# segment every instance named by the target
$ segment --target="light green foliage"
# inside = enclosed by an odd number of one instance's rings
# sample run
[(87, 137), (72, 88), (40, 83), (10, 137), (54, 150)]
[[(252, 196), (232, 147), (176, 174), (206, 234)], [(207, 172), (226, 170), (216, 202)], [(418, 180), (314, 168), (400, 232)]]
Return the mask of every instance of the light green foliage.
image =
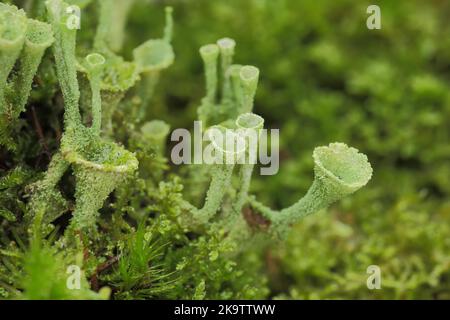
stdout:
[(147, 228), (141, 223), (138, 228), (120, 247), (120, 259), (115, 272), (111, 276), (111, 280), (119, 291), (115, 296), (119, 299), (133, 298), (146, 299), (160, 296), (168, 291), (173, 290), (173, 284), (176, 280), (172, 274), (165, 271), (162, 265), (158, 265), (155, 261), (160, 260), (163, 250), (163, 245), (157, 243), (152, 239), (153, 235), (151, 228)]
[(82, 273), (80, 289), (69, 289), (66, 284), (68, 276), (66, 271), (69, 264), (65, 258), (53, 248), (36, 243), (33, 243), (24, 257), (24, 267), (23, 294), (19, 298), (34, 300), (83, 300), (90, 299), (95, 300), (108, 299), (109, 295), (109, 290), (104, 290), (99, 293), (94, 292), (89, 289), (89, 285)]
[[(319, 215), (311, 218), (296, 226), (288, 238), (286, 243), (274, 251), (275, 258), (280, 264), (280, 273), (271, 275), (280, 287), (287, 286), (288, 291), (279, 298), (311, 299), (448, 299), (448, 284), (449, 244), (446, 240), (449, 230), (449, 224), (439, 222), (449, 218), (449, 205), (440, 206), (423, 204), (424, 194), (420, 196), (406, 196), (399, 199), (384, 213), (380, 214), (376, 199), (383, 193), (383, 189), (376, 189), (352, 203), (348, 202), (343, 205), (342, 210), (332, 210), (333, 219), (324, 219)], [(366, 270), (368, 265), (378, 265), (382, 270), (382, 290), (367, 290), (366, 283), (367, 277)], [(355, 210), (362, 203), (373, 203), (363, 211)]]

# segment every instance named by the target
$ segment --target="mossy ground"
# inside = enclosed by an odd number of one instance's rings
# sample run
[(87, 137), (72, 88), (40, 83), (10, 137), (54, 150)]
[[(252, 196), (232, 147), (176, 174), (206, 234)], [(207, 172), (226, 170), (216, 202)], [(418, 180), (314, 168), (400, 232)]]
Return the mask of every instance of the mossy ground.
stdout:
[[(132, 49), (152, 35), (161, 34), (166, 3), (173, 6), (175, 22), (173, 46), (176, 56), (175, 62), (161, 78), (145, 120), (163, 119), (174, 128), (192, 126), (205, 84), (197, 48), (225, 36), (235, 39), (238, 45), (237, 58), (241, 63), (257, 65), (262, 73), (254, 108), (266, 119), (266, 126), (281, 129), (281, 161), (279, 175), (253, 178), (252, 191), (263, 202), (279, 209), (289, 206), (309, 187), (312, 179), (312, 150), (317, 146), (340, 140), (368, 154), (374, 170), (373, 179), (364, 190), (318, 214), (307, 218), (293, 228), (287, 240), (266, 246), (256, 244), (236, 257), (234, 244), (222, 241), (220, 228), (204, 233), (185, 232), (180, 201), (182, 196), (198, 202), (205, 196), (195, 187), (202, 177), (186, 174), (186, 169), (173, 166), (152, 147), (139, 140), (138, 127), (127, 119), (128, 109), (119, 109), (114, 116), (115, 138), (136, 154), (140, 162), (139, 174), (109, 197), (102, 209), (96, 236), (91, 239), (78, 239), (86, 249), (79, 253), (77, 243), (67, 248), (61, 238), (71, 216), (72, 207), (54, 222), (54, 231), (43, 241), (34, 241), (24, 223), (29, 195), (29, 185), (40, 179), (54, 153), (58, 150), (62, 129), (63, 107), (51, 53), (47, 52), (38, 72), (27, 108), (18, 121), (13, 148), (0, 150), (0, 298), (102, 298), (92, 292), (104, 286), (112, 288), (112, 297), (122, 299), (145, 298), (265, 298), (450, 299), (450, 37), (450, 3), (445, 1), (378, 1), (382, 11), (382, 30), (366, 29), (366, 9), (371, 1), (217, 0), (151, 2), (138, 0), (131, 13), (123, 55), (131, 60)], [(85, 291), (75, 294), (65, 289), (65, 266), (81, 262), (85, 275)], [(84, 12), (77, 50), (82, 57), (95, 33), (95, 7)], [(367, 290), (366, 267), (377, 264), (382, 269), (382, 290)], [(73, 203), (75, 177), (68, 171), (59, 184), (64, 197)], [(139, 94), (132, 90), (125, 100), (124, 107), (133, 109)]]

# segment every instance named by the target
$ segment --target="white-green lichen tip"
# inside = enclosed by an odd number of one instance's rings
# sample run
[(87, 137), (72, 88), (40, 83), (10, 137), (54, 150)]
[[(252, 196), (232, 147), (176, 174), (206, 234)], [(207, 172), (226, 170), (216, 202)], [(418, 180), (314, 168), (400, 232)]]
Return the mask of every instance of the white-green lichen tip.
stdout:
[[(239, 135), (223, 126), (219, 125), (216, 125), (211, 127), (207, 130), (206, 134), (210, 140), (213, 147), (216, 152), (216, 157), (224, 162), (231, 161), (232, 163), (227, 164), (235, 164), (242, 157), (246, 150), (246, 144), (244, 138)], [(225, 140), (227, 139), (231, 139), (231, 142)], [(219, 135), (222, 139), (217, 139)]]
[(246, 83), (252, 84), (259, 79), (259, 70), (257, 67), (248, 65), (249, 66), (243, 66), (240, 70), (240, 76), (243, 82)]
[(174, 62), (175, 56), (172, 46), (166, 41), (159, 39), (155, 40), (150, 40), (137, 47), (133, 52), (135, 62), (138, 67), (139, 71), (143, 73), (150, 72), (158, 72), (162, 70), (167, 68)]
[(87, 55), (85, 59), (88, 67), (94, 69), (105, 64), (106, 60), (103, 55), (97, 53), (93, 53), (88, 55)]
[(141, 127), (141, 131), (144, 136), (148, 136), (158, 138), (165, 139), (165, 137), (169, 134), (170, 130), (170, 126), (165, 122), (161, 120), (153, 120), (146, 123)]
[(28, 19), (28, 23), (26, 39), (26, 45), (30, 47), (44, 48), (48, 48), (52, 44), (54, 40), (53, 32), (51, 27), (49, 24), (42, 22), (36, 20)]
[(24, 33), (26, 29), (26, 17), (24, 11), (20, 10), (16, 7), (11, 5), (0, 3), (0, 44), (5, 45), (12, 44), (19, 39), (24, 37)]
[(262, 129), (264, 125), (264, 118), (256, 114), (252, 113), (245, 113), (240, 115), (236, 121), (236, 125), (238, 128), (245, 129)]
[(70, 163), (84, 167), (84, 168), (98, 171), (116, 173), (130, 173), (138, 169), (138, 162), (134, 154), (114, 143), (106, 142), (101, 142), (95, 143), (84, 150), (84, 152), (78, 152), (74, 150), (69, 150), (63, 153), (65, 159)]
[(358, 150), (343, 143), (332, 143), (328, 146), (319, 147), (314, 150), (313, 157), (315, 165), (315, 173), (320, 178), (327, 178), (334, 182), (348, 192), (351, 193), (366, 185), (371, 178), (373, 171), (366, 155), (359, 152)]
[(219, 54), (220, 51), (218, 46), (215, 44), (209, 44), (202, 46), (199, 51), (201, 56), (202, 57), (204, 61), (214, 61), (218, 58)]
[(233, 53), (236, 46), (236, 41), (230, 38), (222, 38), (217, 41), (217, 44), (222, 52), (229, 53)]

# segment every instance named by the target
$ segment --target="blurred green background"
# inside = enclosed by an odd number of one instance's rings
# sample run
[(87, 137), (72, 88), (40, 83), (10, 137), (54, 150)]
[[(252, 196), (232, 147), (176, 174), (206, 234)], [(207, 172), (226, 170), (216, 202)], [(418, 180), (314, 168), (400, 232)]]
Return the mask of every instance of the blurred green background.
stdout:
[[(198, 52), (200, 46), (226, 36), (237, 40), (236, 62), (258, 66), (261, 71), (261, 80), (256, 99), (255, 112), (262, 115), (270, 128), (279, 128), (281, 135), (281, 168), (277, 176), (254, 177), (252, 190), (264, 202), (276, 208), (285, 207), (298, 199), (308, 188), (312, 180), (312, 151), (315, 146), (341, 141), (356, 147), (368, 155), (374, 169), (374, 177), (367, 187), (324, 212), (306, 219), (294, 229), (286, 243), (275, 247), (267, 254), (265, 266), (274, 298), (429, 298), (450, 299), (450, 45), (450, 2), (443, 0), (418, 1), (230, 0), (153, 1), (149, 12), (147, 1), (140, 1), (141, 10), (133, 10), (128, 41), (130, 49), (150, 35), (160, 35), (163, 19), (163, 5), (174, 6), (176, 26), (174, 44), (177, 57), (175, 65), (166, 73), (159, 88), (153, 116), (168, 120), (176, 127), (191, 127), (204, 89), (202, 65)], [(366, 286), (366, 268), (370, 265), (379, 265), (382, 273), (382, 290), (368, 290)], [(368, 30), (366, 26), (366, 9), (372, 3), (381, 7), (382, 30)]]

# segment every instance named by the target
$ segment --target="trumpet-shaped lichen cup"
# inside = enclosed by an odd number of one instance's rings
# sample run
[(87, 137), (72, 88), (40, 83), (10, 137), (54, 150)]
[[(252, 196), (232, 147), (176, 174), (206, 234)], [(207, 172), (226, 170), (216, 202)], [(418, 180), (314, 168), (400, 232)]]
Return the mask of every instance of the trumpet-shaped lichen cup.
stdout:
[(110, 193), (131, 174), (138, 168), (138, 162), (134, 154), (126, 150), (115, 143), (102, 141), (100, 138), (89, 143), (87, 147), (82, 150), (67, 150), (63, 153), (65, 160), (72, 164), (76, 180), (76, 189), (75, 194), (76, 202), (76, 206), (71, 225), (74, 230), (95, 229), (95, 225), (99, 210)]

